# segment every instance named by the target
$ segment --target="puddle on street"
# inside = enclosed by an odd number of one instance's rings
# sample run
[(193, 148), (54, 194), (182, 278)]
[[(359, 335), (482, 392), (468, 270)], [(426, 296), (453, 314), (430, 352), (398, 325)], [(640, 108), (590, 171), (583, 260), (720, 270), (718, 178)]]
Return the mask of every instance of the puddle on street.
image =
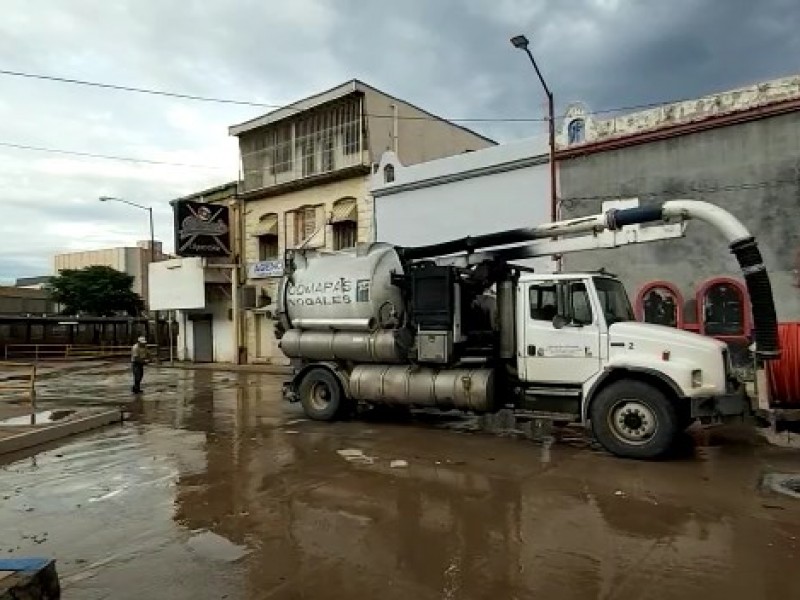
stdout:
[[(706, 600), (710, 595), (732, 600), (800, 597), (796, 566), (800, 560), (800, 509), (796, 499), (760, 483), (766, 474), (800, 474), (800, 453), (713, 433), (704, 445), (671, 462), (648, 463), (616, 459), (589, 446), (574, 428), (555, 430), (530, 424), (531, 441), (525, 433), (528, 422), (493, 421), (494, 435), (469, 433), (484, 429), (477, 419), (452, 415), (375, 418), (329, 423), (306, 421), (298, 407), (280, 401), (280, 378), (266, 376), (218, 377), (208, 372), (181, 372), (148, 370), (145, 395), (129, 404), (134, 422), (81, 436), (50, 451), (0, 467), (0, 554), (46, 554), (57, 558), (66, 596), (84, 598), (361, 598), (402, 599), (550, 597), (569, 600), (590, 598)], [(107, 390), (116, 399), (125, 395), (126, 378)], [(84, 378), (80, 389), (91, 390), (91, 381)]]

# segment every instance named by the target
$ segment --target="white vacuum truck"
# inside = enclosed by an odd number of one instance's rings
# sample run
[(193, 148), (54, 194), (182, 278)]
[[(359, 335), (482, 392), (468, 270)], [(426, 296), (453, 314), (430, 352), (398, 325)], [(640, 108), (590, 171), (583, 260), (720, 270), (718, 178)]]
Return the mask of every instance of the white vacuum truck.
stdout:
[(376, 243), (341, 252), (287, 251), (285, 274), (277, 302), (277, 332), (283, 352), (292, 359), (294, 375), (283, 391), (287, 401), (300, 401), (309, 418), (330, 421), (353, 410), (359, 403), (454, 409), (483, 413), (507, 408), (590, 425), (598, 442), (615, 455), (646, 460), (666, 455), (681, 431), (696, 419), (713, 422), (748, 414), (751, 407), (742, 384), (733, 378), (725, 343), (672, 328), (636, 322), (623, 284), (609, 273), (536, 273), (513, 262), (528, 258), (617, 247), (681, 237), (689, 219), (700, 219), (719, 229), (742, 268), (753, 311), (756, 365), (779, 355), (776, 318), (770, 282), (755, 240), (738, 220), (719, 207), (700, 201), (678, 200), (640, 208), (636, 200), (606, 203), (601, 214), (415, 248)]

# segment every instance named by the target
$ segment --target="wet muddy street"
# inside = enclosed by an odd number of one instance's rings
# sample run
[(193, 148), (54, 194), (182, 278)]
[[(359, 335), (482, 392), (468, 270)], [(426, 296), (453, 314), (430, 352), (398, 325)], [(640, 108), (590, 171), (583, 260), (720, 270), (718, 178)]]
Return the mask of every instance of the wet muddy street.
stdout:
[[(254, 599), (306, 598), (457, 599), (477, 598), (640, 599), (763, 599), (800, 597), (800, 499), (769, 487), (781, 474), (800, 474), (800, 452), (755, 443), (740, 432), (718, 436), (678, 460), (656, 464), (617, 460), (578, 440), (543, 443), (496, 434), (468, 432), (464, 420), (416, 419), (411, 422), (371, 419), (328, 424), (305, 421), (299, 408), (281, 402), (279, 376), (162, 369), (147, 373), (144, 398), (130, 405), (131, 420), (32, 452), (0, 459), (0, 554), (55, 556), (65, 598)], [(130, 403), (128, 373), (98, 369), (43, 381), (40, 402), (43, 409)]]

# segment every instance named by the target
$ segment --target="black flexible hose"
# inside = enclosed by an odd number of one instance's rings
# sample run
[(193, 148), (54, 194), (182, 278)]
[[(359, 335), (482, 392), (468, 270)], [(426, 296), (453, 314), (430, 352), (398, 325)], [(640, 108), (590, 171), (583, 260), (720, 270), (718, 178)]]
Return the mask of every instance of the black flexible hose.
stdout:
[(750, 298), (755, 329), (756, 355), (763, 360), (778, 359), (781, 353), (778, 335), (777, 317), (769, 277), (756, 241), (753, 237), (732, 243), (729, 248), (739, 262), (748, 290)]

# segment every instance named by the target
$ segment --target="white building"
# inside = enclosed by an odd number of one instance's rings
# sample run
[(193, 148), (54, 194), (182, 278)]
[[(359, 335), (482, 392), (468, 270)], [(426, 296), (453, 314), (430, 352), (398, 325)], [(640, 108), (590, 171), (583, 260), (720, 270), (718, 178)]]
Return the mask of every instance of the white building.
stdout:
[[(121, 247), (55, 254), (54, 259), (54, 271), (56, 275), (63, 270), (78, 270), (92, 266), (106, 266), (127, 274), (133, 277), (132, 290), (146, 301), (148, 297), (148, 265), (151, 261), (150, 240), (136, 242), (136, 247)], [(158, 261), (164, 258), (161, 242), (155, 240), (153, 261)]]
[(156, 310), (172, 311), (178, 327), (177, 346), (177, 359), (183, 361), (240, 363), (241, 331), (237, 326), (234, 298), (241, 299), (242, 291), (236, 276), (241, 247), (240, 210), (236, 195), (238, 183), (230, 182), (171, 201), (174, 211), (180, 202), (190, 202), (208, 206), (210, 215), (223, 208), (228, 211), (228, 241), (231, 252), (230, 256), (178, 258), (155, 263), (151, 267), (150, 277), (152, 282), (151, 305)]
[[(536, 138), (523, 140), (405, 167), (394, 153), (388, 152), (383, 155), (379, 168), (372, 178), (370, 191), (374, 200), (374, 222), (375, 240), (403, 246), (415, 246), (431, 244), (459, 238), (536, 225), (550, 221), (550, 173), (547, 139)], [(538, 259), (531, 262), (541, 269), (553, 270), (552, 259)]]

